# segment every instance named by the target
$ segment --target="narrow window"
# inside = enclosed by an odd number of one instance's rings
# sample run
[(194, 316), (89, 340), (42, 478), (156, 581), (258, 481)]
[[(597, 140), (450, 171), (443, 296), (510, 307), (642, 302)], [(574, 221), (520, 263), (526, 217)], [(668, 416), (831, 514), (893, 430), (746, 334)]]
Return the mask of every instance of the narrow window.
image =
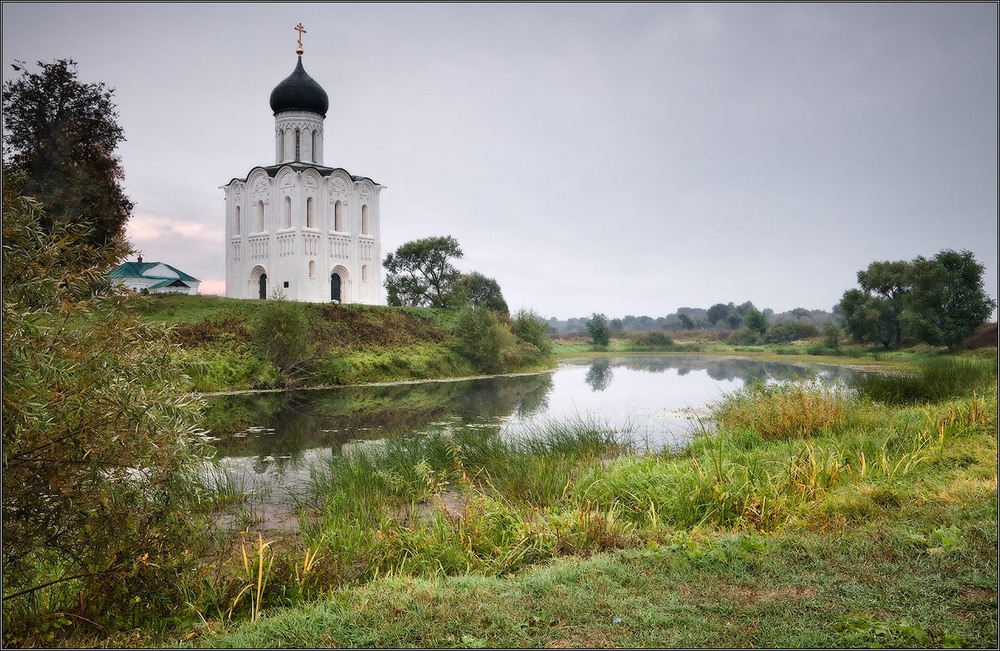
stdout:
[(312, 155), (312, 160), (314, 163), (318, 162), (317, 153), (319, 139), (317, 130), (313, 130), (311, 135), (312, 137), (311, 145)]
[(314, 228), (313, 205), (313, 198), (308, 196), (306, 204), (306, 226), (310, 228)]
[(259, 299), (263, 300), (267, 298), (267, 277), (265, 273), (261, 273), (258, 279), (258, 293)]
[(362, 205), (362, 216), (361, 233), (367, 235), (369, 232), (368, 213), (366, 205)]
[(308, 273), (310, 278), (315, 278), (315, 261), (310, 260), (309, 263), (308, 269)]
[(367, 265), (363, 265), (362, 267), (361, 274), (361, 278), (362, 282), (367, 282), (368, 280), (368, 272)]
[(342, 205), (339, 200), (335, 202), (334, 211), (334, 230), (339, 232), (343, 230), (342, 225)]
[(283, 162), (285, 159), (285, 130), (280, 128), (278, 136), (279, 158), (278, 162)]
[(291, 198), (286, 196), (284, 204), (285, 204), (285, 209), (284, 228), (291, 228)]
[(301, 133), (299, 129), (295, 129), (295, 155), (294, 160), (299, 163), (300, 160), (301, 138)]
[(240, 206), (236, 206), (235, 213), (234, 235), (241, 235), (241, 223)]
[(257, 206), (257, 232), (264, 232), (264, 206), (263, 201), (258, 201)]

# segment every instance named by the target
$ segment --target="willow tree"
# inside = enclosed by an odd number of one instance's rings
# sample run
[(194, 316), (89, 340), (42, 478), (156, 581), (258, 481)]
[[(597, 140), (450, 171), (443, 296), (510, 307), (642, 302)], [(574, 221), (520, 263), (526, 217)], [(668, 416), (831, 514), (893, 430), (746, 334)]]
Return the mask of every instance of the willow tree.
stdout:
[(164, 327), (141, 322), (129, 306), (136, 298), (123, 295), (106, 278), (116, 256), (114, 247), (95, 247), (85, 225), (46, 221), (40, 204), (21, 193), (25, 180), (3, 171), (2, 379), (2, 550), (5, 635), (20, 602), (45, 589), (51, 609), (80, 612), (93, 621), (102, 620), (134, 595), (176, 592), (183, 546), (189, 539), (182, 532), (190, 522), (184, 502), (177, 497), (177, 484), (201, 456), (205, 440), (196, 428), (197, 405), (182, 396), (182, 371)]

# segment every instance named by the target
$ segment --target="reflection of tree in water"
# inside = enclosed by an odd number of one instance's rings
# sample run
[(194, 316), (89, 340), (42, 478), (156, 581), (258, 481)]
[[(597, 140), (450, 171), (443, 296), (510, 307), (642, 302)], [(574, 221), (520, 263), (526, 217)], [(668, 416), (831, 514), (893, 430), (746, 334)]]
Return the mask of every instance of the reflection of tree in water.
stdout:
[(258, 474), (270, 470), (280, 474), (288, 467), (298, 467), (306, 450), (339, 447), (351, 440), (390, 437), (425, 428), (431, 423), (455, 416), (471, 419), (504, 418), (516, 411), (536, 411), (544, 407), (552, 387), (551, 373), (537, 375), (487, 378), (482, 380), (425, 383), (374, 387), (348, 387), (326, 390), (221, 396), (209, 398), (203, 422), (211, 426), (219, 456), (255, 456), (253, 467)]
[(820, 379), (831, 382), (840, 379), (848, 380), (852, 374), (852, 370), (839, 367), (815, 368), (780, 362), (754, 360), (742, 358), (718, 358), (701, 356), (669, 355), (613, 358), (603, 358), (593, 363), (610, 364), (611, 368), (618, 366), (646, 372), (658, 373), (676, 368), (678, 375), (685, 375), (695, 370), (706, 372), (711, 379), (718, 381), (730, 381), (741, 380), (748, 384), (754, 381), (791, 381)]
[(598, 392), (606, 390), (613, 379), (613, 374), (610, 361), (606, 358), (597, 359), (590, 367), (585, 378), (586, 383), (590, 386), (593, 391)]

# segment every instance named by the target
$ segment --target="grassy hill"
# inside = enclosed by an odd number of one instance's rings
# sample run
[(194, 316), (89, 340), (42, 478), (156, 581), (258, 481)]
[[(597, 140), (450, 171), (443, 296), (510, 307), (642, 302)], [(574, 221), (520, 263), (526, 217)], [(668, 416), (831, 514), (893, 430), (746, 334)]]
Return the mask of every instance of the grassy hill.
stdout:
[(230, 299), (216, 296), (155, 295), (144, 298), (141, 318), (170, 326), (177, 353), (184, 359), (192, 391), (205, 392), (349, 384), (480, 375), (485, 372), (511, 372), (548, 366), (548, 357), (531, 344), (516, 337), (511, 321), (499, 318), (500, 349), (494, 351), (499, 363), (488, 365), (471, 349), (477, 340), (490, 338), (464, 331), (463, 312), (453, 310)]

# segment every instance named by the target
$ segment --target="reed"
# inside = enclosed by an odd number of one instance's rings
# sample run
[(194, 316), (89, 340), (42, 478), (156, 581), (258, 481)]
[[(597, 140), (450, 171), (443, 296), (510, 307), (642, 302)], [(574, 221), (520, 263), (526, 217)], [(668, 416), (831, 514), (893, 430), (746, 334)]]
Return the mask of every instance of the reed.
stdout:
[(859, 394), (872, 400), (890, 405), (903, 405), (934, 402), (968, 394), (972, 391), (985, 391), (997, 379), (997, 359), (969, 359), (950, 357), (938, 357), (924, 360), (918, 364), (916, 373), (909, 374), (859, 373), (852, 382), (852, 386)]

